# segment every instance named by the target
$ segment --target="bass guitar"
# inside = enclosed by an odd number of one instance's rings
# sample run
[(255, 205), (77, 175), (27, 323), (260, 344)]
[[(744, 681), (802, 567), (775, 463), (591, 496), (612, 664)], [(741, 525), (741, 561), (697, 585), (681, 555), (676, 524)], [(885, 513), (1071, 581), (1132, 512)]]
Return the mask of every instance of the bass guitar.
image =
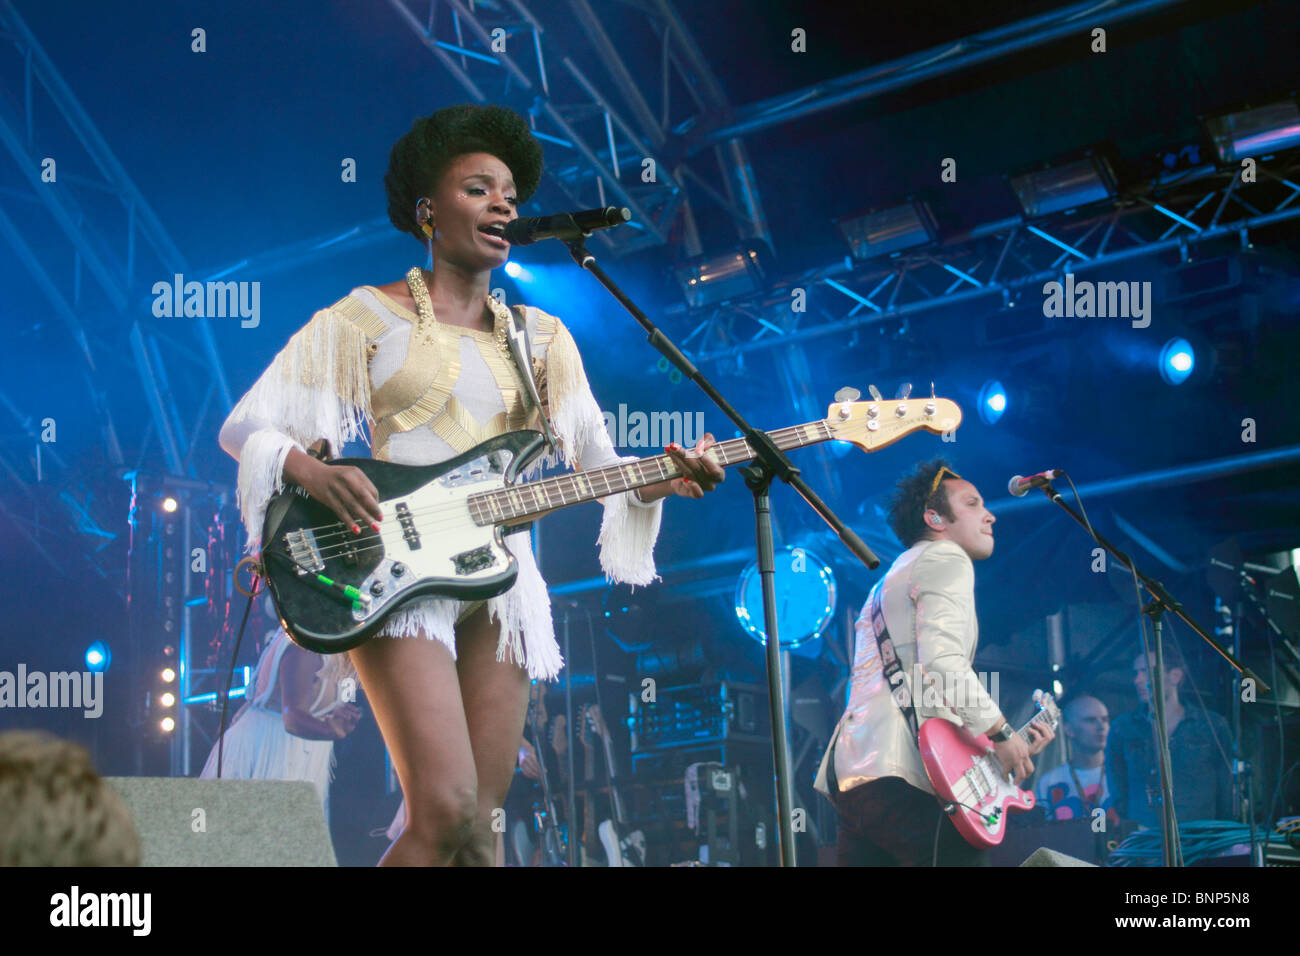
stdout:
[[(389, 615), (417, 597), (433, 596), (465, 600), (487, 599), (507, 591), (516, 580), (518, 564), (502, 540), (507, 530), (546, 513), (680, 476), (668, 455), (522, 483), (516, 479), (546, 447), (541, 434), (523, 429), (496, 436), (443, 463), (426, 466), (401, 465), (367, 458), (336, 459), (328, 465), (358, 467), (377, 488), (384, 518), (377, 533), (369, 528), (354, 536), (331, 510), (293, 485), (269, 501), (263, 528), (262, 571), (285, 630), (299, 646), (323, 654), (346, 652), (376, 633)], [(766, 433), (780, 450), (788, 450), (833, 440), (846, 441), (870, 453), (922, 429), (938, 434), (958, 428), (962, 415), (955, 402), (937, 397), (885, 400), (873, 389), (873, 401), (857, 401), (857, 389), (842, 389), (824, 419)], [(720, 442), (704, 452), (726, 468), (755, 458), (745, 438)]]

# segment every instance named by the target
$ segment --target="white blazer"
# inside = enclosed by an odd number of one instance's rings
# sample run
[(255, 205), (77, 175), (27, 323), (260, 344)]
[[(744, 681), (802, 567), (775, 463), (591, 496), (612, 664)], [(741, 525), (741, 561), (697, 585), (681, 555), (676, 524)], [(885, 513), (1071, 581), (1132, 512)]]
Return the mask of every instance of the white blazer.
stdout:
[[(894, 563), (881, 583), (884, 618), (911, 693), (918, 723), (937, 717), (962, 725), (975, 734), (989, 730), (1001, 711), (971, 667), (979, 638), (974, 599), (974, 570), (972, 560), (958, 544), (944, 540), (926, 540), (905, 551)], [(877, 642), (868, 607), (864, 606), (855, 626), (855, 648), (847, 708), (832, 734), (816, 778), (815, 789), (829, 794), (826, 769), (828, 759), (833, 752), (839, 789), (844, 792), (878, 777), (897, 776), (923, 791), (933, 793), (915, 739), (883, 675)]]

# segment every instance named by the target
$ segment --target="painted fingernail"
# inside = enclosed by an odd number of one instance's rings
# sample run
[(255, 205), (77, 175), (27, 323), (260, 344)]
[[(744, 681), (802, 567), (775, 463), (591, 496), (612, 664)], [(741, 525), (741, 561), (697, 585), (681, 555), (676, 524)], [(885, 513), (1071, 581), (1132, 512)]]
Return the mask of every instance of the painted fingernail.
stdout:
[(369, 526), (376, 532), (380, 532), (380, 525), (376, 522), (372, 521)]
[(351, 529), (354, 534), (360, 534), (360, 530), (359, 525), (353, 524)]

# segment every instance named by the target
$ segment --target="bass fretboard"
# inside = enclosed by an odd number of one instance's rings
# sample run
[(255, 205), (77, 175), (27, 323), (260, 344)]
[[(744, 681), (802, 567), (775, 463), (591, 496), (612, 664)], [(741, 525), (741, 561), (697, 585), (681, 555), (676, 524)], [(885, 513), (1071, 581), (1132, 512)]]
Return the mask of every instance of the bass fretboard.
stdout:
[[(681, 474), (670, 457), (664, 454), (628, 463), (531, 482), (491, 492), (479, 492), (468, 497), (467, 502), (473, 520), (480, 526), (521, 522), (535, 515), (676, 478)], [(799, 448), (829, 440), (833, 437), (829, 426), (823, 420), (776, 430), (766, 433), (782, 451)], [(744, 437), (713, 445), (706, 453), (725, 468), (750, 461), (756, 456)]]

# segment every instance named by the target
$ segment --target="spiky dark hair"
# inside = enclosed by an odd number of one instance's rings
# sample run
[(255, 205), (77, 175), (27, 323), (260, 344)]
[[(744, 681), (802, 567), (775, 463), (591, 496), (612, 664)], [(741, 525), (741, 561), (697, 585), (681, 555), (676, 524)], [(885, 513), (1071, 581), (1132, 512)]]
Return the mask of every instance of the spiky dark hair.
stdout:
[(449, 165), (459, 156), (469, 153), (482, 152), (496, 156), (508, 167), (515, 182), (519, 203), (527, 201), (537, 189), (541, 176), (543, 163), (541, 146), (532, 134), (526, 120), (515, 111), (505, 107), (464, 104), (445, 108), (415, 121), (410, 131), (393, 145), (384, 182), (388, 200), (388, 215), (394, 227), (424, 243), (425, 239), (415, 220), (415, 205), (421, 197), (431, 194)]
[(922, 517), (926, 509), (933, 509), (949, 521), (955, 520), (948, 498), (946, 483), (949, 479), (946, 475), (933, 495), (928, 494), (930, 487), (941, 468), (954, 469), (945, 459), (937, 458), (930, 461), (921, 462), (897, 483), (888, 511), (888, 523), (905, 547), (909, 548), (927, 536), (927, 527)]

